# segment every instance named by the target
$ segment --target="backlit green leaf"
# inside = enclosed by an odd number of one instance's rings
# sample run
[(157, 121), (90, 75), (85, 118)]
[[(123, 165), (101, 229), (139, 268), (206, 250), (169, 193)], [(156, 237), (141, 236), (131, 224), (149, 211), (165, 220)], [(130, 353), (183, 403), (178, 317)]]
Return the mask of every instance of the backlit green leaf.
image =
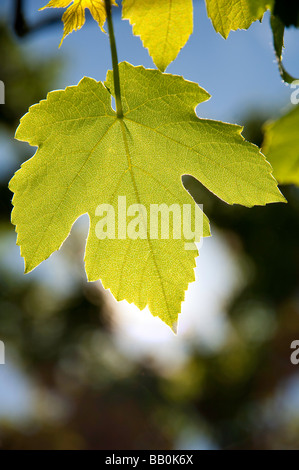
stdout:
[[(152, 239), (148, 230), (144, 239), (117, 238), (100, 240), (95, 232), (99, 218), (95, 213), (99, 204), (111, 204), (118, 215), (119, 196), (126, 197), (127, 205), (142, 203), (149, 213), (153, 204), (195, 204), (180, 181), (183, 174), (193, 175), (210, 190), (229, 204), (237, 203), (249, 206), (284, 201), (271, 174), (271, 168), (257, 147), (245, 141), (241, 135), (241, 127), (198, 118), (194, 112), (195, 106), (209, 98), (208, 92), (181, 77), (120, 63), (120, 73), (124, 119), (119, 119), (111, 107), (111, 95), (113, 88), (112, 72), (108, 73), (106, 85), (86, 77), (77, 86), (49, 93), (47, 99), (32, 107), (22, 119), (15, 137), (38, 147), (36, 154), (24, 164), (11, 180), (10, 189), (14, 191), (12, 221), (16, 226), (21, 253), (25, 260), (25, 271), (29, 272), (61, 246), (68, 235), (73, 223), (81, 214), (89, 213), (90, 227), (85, 256), (86, 273), (90, 281), (100, 279), (118, 300), (125, 299), (134, 303), (141, 309), (148, 305), (153, 315), (157, 315), (170, 326), (174, 328), (187, 285), (194, 280), (195, 259), (198, 253), (195, 244), (186, 250), (185, 239)], [(204, 216), (202, 235), (210, 235), (208, 219)]]

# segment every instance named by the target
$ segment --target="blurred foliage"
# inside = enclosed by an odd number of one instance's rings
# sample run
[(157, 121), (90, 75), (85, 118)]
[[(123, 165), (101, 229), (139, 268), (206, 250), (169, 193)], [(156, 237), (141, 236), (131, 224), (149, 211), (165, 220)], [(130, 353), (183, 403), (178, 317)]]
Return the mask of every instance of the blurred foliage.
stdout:
[[(13, 230), (9, 224), (10, 210), (10, 193), (6, 190), (7, 182), (1, 183), (0, 270), (0, 337), (7, 345), (7, 361), (11, 367), (11, 357), (15, 357), (15, 365), (28, 380), (33, 390), (34, 400), (26, 417), (18, 420), (0, 417), (0, 448), (7, 449), (167, 449), (183, 446), (181, 437), (188, 436), (187, 441), (199, 444), (202, 437), (213, 447), (224, 449), (279, 449), (298, 448), (299, 410), (288, 398), (289, 387), (299, 379), (297, 369), (290, 361), (290, 343), (299, 336), (299, 190), (292, 186), (281, 188), (290, 203), (250, 209), (223, 204), (194, 179), (186, 176), (183, 182), (198, 201), (203, 203), (208, 216), (218, 226), (246, 275), (244, 286), (232, 297), (227, 309), (230, 329), (224, 344), (217, 349), (206, 351), (198, 340), (188, 344), (188, 359), (182, 366), (167, 374), (161, 372), (150, 358), (130, 358), (120, 351), (115, 338), (112, 309), (97, 282), (89, 284), (74, 276), (73, 287), (62, 296), (43, 282), (42, 278), (18, 276), (5, 262), (8, 236), (15, 241)], [(28, 106), (41, 98), (54, 86), (56, 68), (51, 61), (45, 60), (44, 66), (34, 65), (20, 44), (2, 26), (0, 44), (4, 55), (0, 67), (0, 78), (8, 84), (5, 106), (0, 107), (2, 125), (11, 140), (17, 122)], [(82, 250), (72, 234), (63, 251), (64, 261), (71, 265), (74, 272), (82, 262)], [(258, 113), (248, 119), (244, 135), (259, 146), (263, 139), (261, 128), (265, 116)], [(29, 158), (13, 146), (11, 152), (21, 160)]]

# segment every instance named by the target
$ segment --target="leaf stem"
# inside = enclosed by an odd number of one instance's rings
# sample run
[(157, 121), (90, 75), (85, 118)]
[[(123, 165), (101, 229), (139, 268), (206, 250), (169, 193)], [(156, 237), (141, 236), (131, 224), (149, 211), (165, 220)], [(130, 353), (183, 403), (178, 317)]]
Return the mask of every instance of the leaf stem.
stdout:
[(108, 30), (109, 34), (110, 45), (112, 61), (113, 70), (114, 84), (115, 96), (116, 108), (117, 118), (123, 118), (123, 114), (121, 98), (120, 83), (119, 73), (118, 60), (116, 45), (113, 24), (112, 20), (111, 5), (111, 0), (105, 0), (105, 4), (107, 17)]

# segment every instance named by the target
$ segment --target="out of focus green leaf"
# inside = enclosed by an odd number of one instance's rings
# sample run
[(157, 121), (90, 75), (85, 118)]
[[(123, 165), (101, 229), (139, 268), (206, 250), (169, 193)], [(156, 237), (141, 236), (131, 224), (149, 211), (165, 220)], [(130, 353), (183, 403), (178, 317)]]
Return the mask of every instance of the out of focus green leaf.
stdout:
[[(288, 184), (293, 183), (299, 185), (299, 106), (296, 107), (276, 121), (268, 124), (265, 128), (265, 140), (263, 146), (263, 151), (272, 165), (273, 166), (274, 174), (280, 184)], [(299, 93), (296, 89), (294, 92), (299, 98)]]

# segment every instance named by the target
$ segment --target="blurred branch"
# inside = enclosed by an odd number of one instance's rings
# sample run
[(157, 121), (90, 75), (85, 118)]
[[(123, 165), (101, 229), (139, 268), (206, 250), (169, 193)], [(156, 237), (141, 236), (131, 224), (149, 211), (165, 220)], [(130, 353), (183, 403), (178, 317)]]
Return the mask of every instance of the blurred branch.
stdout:
[(18, 37), (22, 37), (37, 32), (46, 28), (57, 24), (61, 22), (61, 16), (59, 15), (44, 19), (32, 25), (28, 25), (28, 24), (25, 18), (24, 11), (24, 0), (15, 0), (14, 5), (14, 30)]

